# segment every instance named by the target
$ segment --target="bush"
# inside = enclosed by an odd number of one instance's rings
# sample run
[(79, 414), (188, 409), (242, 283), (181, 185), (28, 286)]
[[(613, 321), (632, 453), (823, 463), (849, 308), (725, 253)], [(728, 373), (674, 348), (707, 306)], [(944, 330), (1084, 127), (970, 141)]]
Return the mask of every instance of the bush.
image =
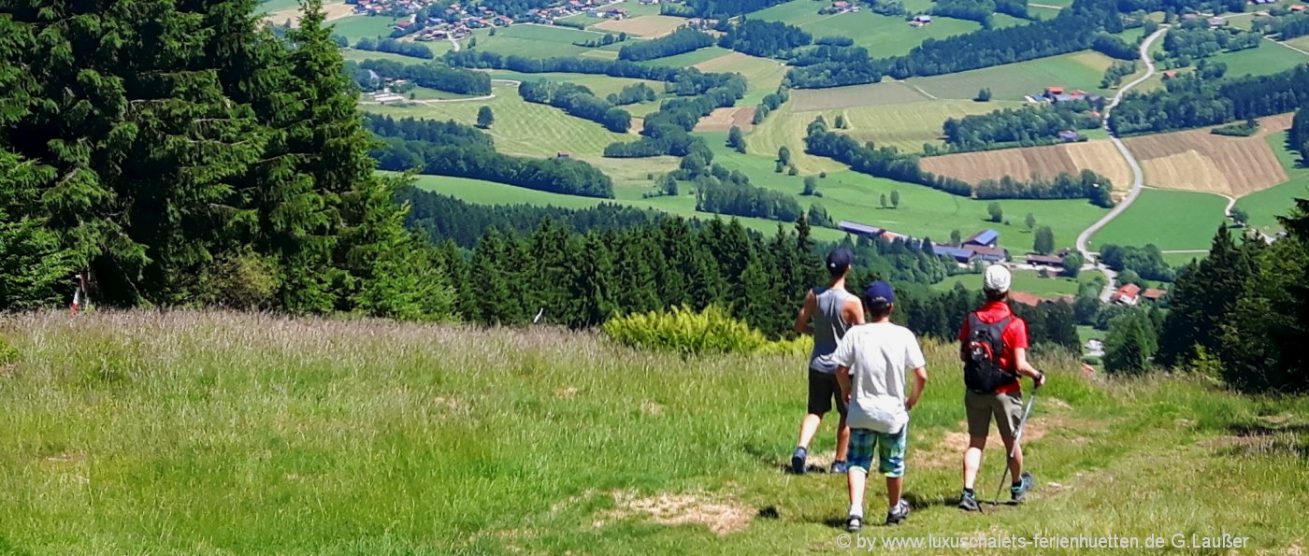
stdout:
[(20, 354), (18, 350), (10, 344), (8, 340), (1, 336), (0, 337), (0, 365), (7, 365), (15, 363), (19, 360)]
[[(634, 348), (661, 350), (692, 354), (717, 353), (751, 353), (766, 349), (769, 343), (762, 333), (733, 318), (723, 309), (716, 306), (710, 306), (698, 313), (684, 306), (674, 308), (670, 311), (655, 311), (612, 318), (603, 325), (603, 330), (608, 337), (621, 344)], [(787, 352), (788, 347), (767, 348)]]

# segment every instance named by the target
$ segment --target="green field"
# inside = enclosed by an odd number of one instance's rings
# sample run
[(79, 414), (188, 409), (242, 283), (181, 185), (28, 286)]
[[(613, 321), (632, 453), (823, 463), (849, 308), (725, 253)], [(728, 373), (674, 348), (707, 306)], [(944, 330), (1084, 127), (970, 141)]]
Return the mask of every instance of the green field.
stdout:
[(1309, 57), (1284, 46), (1267, 41), (1262, 41), (1259, 48), (1242, 50), (1235, 52), (1224, 52), (1208, 58), (1212, 61), (1226, 63), (1228, 67), (1227, 77), (1237, 77), (1245, 75), (1265, 75), (1281, 72), (1309, 62)]
[(938, 39), (966, 33), (980, 29), (980, 23), (937, 16), (930, 25), (922, 28), (911, 27), (904, 18), (879, 15), (868, 11), (831, 15), (819, 15), (817, 10), (827, 4), (804, 0), (793, 0), (785, 3), (752, 13), (749, 17), (755, 19), (781, 21), (800, 27), (817, 37), (826, 36), (844, 36), (853, 39), (857, 45), (867, 48), (874, 57), (896, 56), (905, 54), (928, 38)]
[(471, 126), (476, 120), (476, 114), (480, 106), (490, 106), (495, 117), (495, 123), (488, 131), (494, 138), (497, 150), (511, 154), (541, 157), (552, 156), (561, 151), (581, 156), (599, 156), (605, 146), (616, 141), (633, 140), (635, 135), (609, 132), (597, 123), (570, 116), (559, 109), (547, 105), (524, 102), (514, 86), (494, 85), (495, 98), (485, 101), (432, 104), (408, 106), (386, 106), (364, 105), (363, 109), (370, 112), (400, 117), (409, 117), (457, 121)]
[(796, 111), (794, 103), (787, 103), (747, 135), (749, 152), (756, 155), (774, 157), (781, 146), (786, 145), (794, 154), (795, 165), (803, 172), (815, 172), (836, 168), (835, 163), (803, 154), (803, 139), (807, 126), (820, 115), (833, 127), (837, 115), (844, 114), (850, 126), (846, 132), (862, 141), (873, 141), (878, 145), (893, 146), (904, 152), (922, 152), (924, 142), (943, 146), (942, 125), (947, 119), (986, 113), (1006, 107), (1020, 106), (1013, 102), (997, 102), (979, 103), (968, 100), (940, 100), (877, 106), (864, 106), (830, 110)]
[[(773, 156), (742, 155), (725, 147), (725, 133), (704, 133), (705, 140), (714, 152), (716, 162), (746, 174), (753, 184), (796, 195), (803, 207), (815, 203), (823, 205), (834, 220), (850, 220), (884, 227), (893, 232), (922, 238), (929, 237), (941, 242), (947, 241), (951, 231), (957, 229), (965, 237), (982, 229), (992, 227), (1002, 232), (1001, 243), (1015, 252), (1026, 252), (1032, 245), (1032, 236), (1025, 230), (1022, 220), (1028, 212), (1034, 213), (1041, 225), (1051, 225), (1058, 246), (1071, 246), (1079, 232), (1107, 212), (1082, 200), (1003, 200), (1000, 204), (1013, 225), (991, 223), (986, 219), (988, 202), (959, 197), (918, 185), (877, 178), (844, 169), (842, 165), (829, 161), (834, 166), (826, 178), (817, 180), (822, 197), (800, 197), (804, 176), (818, 173), (803, 172), (797, 176), (774, 173)], [(899, 209), (880, 209), (880, 196), (889, 195), (893, 189), (900, 192), (902, 201)]]
[(440, 100), (461, 99), (476, 98), (481, 95), (468, 95), (433, 89), (422, 87), (416, 87), (409, 93), (405, 94), (415, 100)]
[(1028, 14), (1042, 20), (1048, 20), (1057, 17), (1061, 10), (1062, 9), (1042, 6), (1036, 6), (1029, 4), (1028, 7)]
[(1183, 191), (1144, 189), (1136, 201), (1122, 214), (1092, 238), (1092, 249), (1107, 244), (1142, 246), (1148, 244), (1153, 244), (1164, 250), (1207, 249), (1217, 229), (1225, 223), (1224, 210), (1227, 200), (1216, 195)]
[(1309, 36), (1303, 36), (1290, 40), (1285, 43), (1295, 47), (1296, 47), (1302, 50), (1309, 50)]
[(1179, 268), (1185, 266), (1194, 260), (1199, 260), (1205, 258), (1206, 253), (1165, 253), (1163, 256), (1165, 262), (1175, 268)]
[(662, 96), (666, 87), (663, 82), (648, 80), (611, 77), (603, 75), (564, 73), (553, 72), (545, 73), (522, 73), (505, 70), (494, 70), (489, 73), (493, 79), (501, 79), (519, 81), (530, 81), (547, 80), (572, 83), (589, 88), (593, 93), (602, 98), (612, 93), (618, 93), (625, 87), (638, 83), (643, 83), (652, 88)]
[(345, 36), (352, 45), (362, 38), (389, 37), (396, 18), (374, 16), (356, 15), (335, 20), (329, 23), (333, 28), (333, 33)]
[[(653, 188), (653, 183), (649, 181), (646, 188), (639, 190), (634, 186), (616, 190), (617, 199), (600, 199), (544, 192), (503, 184), (479, 180), (441, 176), (420, 175), (415, 177), (415, 185), (423, 189), (449, 195), (472, 203), (494, 205), (524, 204), (570, 208), (589, 208), (604, 203), (616, 203), (639, 208), (654, 209), (671, 214), (688, 218), (713, 219), (716, 215), (695, 211), (695, 196), (689, 193), (678, 197), (661, 197), (642, 199), (640, 194)], [(790, 230), (790, 223), (754, 218), (736, 218), (746, 227), (768, 235), (775, 234), (779, 223)], [(815, 228), (812, 233), (817, 240), (834, 241), (844, 238), (844, 234), (833, 229)]]
[[(603, 33), (566, 28), (532, 24), (516, 24), (506, 28), (498, 28), (494, 36), (490, 36), (490, 29), (478, 29), (473, 33), (476, 40), (476, 49), (494, 52), (504, 55), (515, 55), (540, 58), (577, 56), (598, 51), (609, 52), (599, 57), (615, 58), (618, 45), (611, 45), (605, 49), (594, 49), (573, 44), (597, 39), (603, 37)], [(466, 39), (463, 44), (467, 46), (468, 42)]]
[[(1057, 276), (1043, 279), (1036, 271), (1013, 271), (1012, 291), (1034, 294), (1043, 298), (1055, 298), (1066, 295), (1075, 295), (1079, 292), (1080, 279)], [(962, 274), (952, 276), (932, 286), (939, 290), (949, 290), (954, 288), (956, 284), (962, 284), (966, 289), (980, 291), (982, 288), (982, 276), (978, 274)], [(1022, 260), (1022, 253), (1015, 253), (1011, 251), (1011, 256), (1016, 260)]]
[[(882, 480), (869, 480), (866, 507), (869, 522), (858, 538), (839, 531), (848, 506), (841, 475), (783, 473), (804, 408), (804, 355), (690, 357), (625, 349), (590, 331), (572, 332), (547, 327), (486, 329), (370, 320), (290, 319), (259, 314), (113, 311), (73, 319), (55, 312), (4, 317), (3, 334), (18, 350), (0, 391), (7, 424), (0, 431), (0, 543), (7, 554), (56, 554), (760, 554), (851, 553), (845, 543), (936, 538), (980, 542), (1113, 536), (1121, 539), (1230, 534), (1247, 539), (1252, 553), (1297, 554), (1305, 541), (1302, 507), (1309, 505), (1309, 470), (1304, 461), (1306, 398), (1240, 397), (1185, 372), (1144, 378), (1081, 377), (1074, 356), (1034, 358), (1050, 375), (1023, 436), (1025, 455), (1038, 484), (1022, 507), (989, 507), (984, 515), (957, 511), (963, 411), (957, 346), (928, 341), (923, 345), (932, 379), (912, 416), (904, 493), (914, 513), (899, 527), (881, 527), (886, 492)], [(992, 497), (1004, 456), (997, 444), (986, 450), (978, 485), (980, 499)], [(811, 464), (829, 463), (834, 444), (830, 418), (812, 445)], [(1194, 547), (1176, 554), (1228, 554)], [(963, 555), (997, 550), (949, 550)]]
[(732, 50), (727, 49), (716, 46), (708, 47), (676, 55), (643, 61), (637, 63), (648, 66), (659, 66), (679, 68), (691, 66), (705, 62), (732, 53)]
[(992, 16), (992, 26), (997, 29), (1002, 28), (1026, 25), (1032, 23), (1029, 20), (1012, 16), (1007, 14), (999, 13), (994, 13)]
[(1273, 234), (1282, 229), (1276, 218), (1286, 214), (1294, 207), (1294, 198), (1309, 198), (1309, 167), (1299, 160), (1299, 156), (1287, 147), (1287, 133), (1277, 133), (1266, 136), (1270, 146), (1287, 172), (1290, 180), (1275, 187), (1245, 196), (1238, 201), (1237, 206), (1247, 211), (1250, 225), (1266, 233)]
[(257, 10), (264, 13), (275, 12), (293, 9), (298, 9), (300, 6), (300, 0), (260, 0)]
[(1047, 86), (1061, 86), (1071, 89), (1081, 89), (1106, 96), (1110, 91), (1098, 89), (1105, 71), (1112, 63), (1111, 59), (1097, 52), (1085, 51), (1075, 53), (939, 76), (910, 79), (906, 82), (918, 86), (930, 94), (943, 99), (973, 99), (980, 88), (989, 87), (995, 100), (1023, 100), (1024, 96), (1042, 93)]
[[(389, 60), (407, 64), (419, 64), (432, 62), (432, 60), (401, 55), (392, 53), (360, 50), (352, 48), (340, 49), (340, 51), (345, 60), (350, 61), (360, 62), (371, 59)], [(436, 43), (422, 43), (430, 47), (437, 55), (450, 47), (448, 41), (444, 50)]]

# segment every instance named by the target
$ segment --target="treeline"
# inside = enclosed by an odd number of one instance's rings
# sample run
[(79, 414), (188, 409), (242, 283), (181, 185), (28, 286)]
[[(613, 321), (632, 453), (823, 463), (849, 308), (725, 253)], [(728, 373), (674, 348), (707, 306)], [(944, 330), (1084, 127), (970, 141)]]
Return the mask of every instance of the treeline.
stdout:
[(1111, 195), (1112, 185), (1108, 179), (1090, 170), (1083, 170), (1076, 175), (1061, 173), (1053, 179), (1047, 179), (1032, 175), (1027, 181), (1019, 181), (1007, 175), (998, 180), (984, 180), (977, 183), (973, 190), (973, 196), (978, 199), (1076, 199), (1083, 198), (1100, 207), (1109, 208), (1114, 205)]
[[(733, 106), (746, 93), (746, 81), (738, 74), (706, 74), (692, 68), (680, 75), (676, 81), (679, 91), (687, 90), (700, 93), (692, 97), (667, 100), (662, 103), (659, 110), (646, 116), (643, 121), (642, 138), (636, 141), (606, 145), (603, 156), (622, 158), (638, 158), (662, 155), (685, 156), (696, 150), (705, 153), (710, 153), (702, 140), (689, 134), (698, 121), (711, 113), (714, 109)], [(706, 156), (712, 160), (712, 153)]]
[(694, 17), (708, 18), (729, 17), (746, 14), (767, 8), (784, 2), (787, 0), (687, 0), (686, 5), (690, 8), (689, 14)]
[(518, 93), (528, 102), (546, 104), (562, 109), (570, 115), (600, 123), (610, 131), (618, 133), (626, 133), (630, 127), (631, 121), (630, 113), (601, 98), (595, 96), (589, 88), (572, 83), (539, 80), (521, 82)]
[(658, 95), (656, 91), (644, 83), (636, 83), (625, 87), (618, 93), (611, 93), (605, 98), (611, 103), (619, 106), (653, 101), (657, 99)]
[(1277, 34), (1280, 40), (1284, 41), (1302, 36), (1309, 35), (1309, 12), (1302, 12), (1272, 19), (1271, 23), (1264, 27), (1268, 32)]
[(802, 52), (788, 63), (793, 67), (784, 77), (784, 84), (793, 88), (826, 88), (878, 82), (882, 79), (883, 68), (873, 60), (867, 50), (862, 47), (855, 47), (821, 45)]
[(1140, 58), (1138, 44), (1130, 43), (1117, 36), (1106, 33), (1097, 33), (1093, 38), (1091, 44), (1092, 49), (1113, 58), (1126, 61), (1134, 61)]
[(690, 71), (699, 72), (693, 68), (675, 68), (640, 64), (628, 61), (581, 57), (534, 58), (514, 55), (507, 56), (492, 52), (475, 49), (465, 49), (458, 52), (448, 51), (444, 56), (445, 62), (452, 66), (476, 69), (501, 69), (525, 73), (548, 73), (552, 72), (589, 74), (670, 82), (676, 81), (681, 74)]
[(1309, 289), (1305, 288), (1304, 277), (1309, 275), (1309, 200), (1298, 199), (1293, 213), (1281, 221), (1289, 235), (1270, 245), (1253, 237), (1237, 243), (1225, 227), (1218, 231), (1207, 257), (1181, 270), (1170, 296), (1170, 308), (1159, 334), (1154, 362), (1160, 365), (1193, 370), (1223, 379), (1230, 385), (1243, 390), (1286, 394), (1309, 391), (1309, 312)]
[(1111, 130), (1120, 134), (1151, 132), (1206, 126), (1290, 112), (1309, 102), (1309, 68), (1304, 65), (1273, 75), (1251, 76), (1222, 80), (1205, 78), (1203, 70), (1196, 70), (1198, 75), (1169, 80), (1167, 89), (1146, 93), (1130, 93), (1114, 111), (1109, 122)]
[(996, 10), (996, 3), (992, 0), (937, 0), (929, 12), (934, 15), (974, 21), (982, 25), (982, 27), (988, 29), (992, 27), (992, 15)]
[(789, 100), (789, 89), (785, 84), (781, 84), (774, 93), (767, 94), (756, 107), (756, 111), (752, 118), (752, 125), (758, 125), (764, 122), (768, 115)]
[[(357, 67), (363, 70), (371, 70), (384, 78), (408, 80), (419, 86), (453, 93), (475, 95), (487, 95), (491, 93), (491, 77), (485, 73), (450, 67), (439, 63), (405, 64), (391, 60), (370, 59), (358, 63)], [(346, 63), (347, 71), (356, 63), (350, 61)]]
[(1059, 102), (1050, 106), (1038, 106), (1026, 105), (1015, 109), (1007, 108), (980, 115), (969, 115), (960, 119), (950, 118), (943, 125), (946, 142), (953, 151), (983, 150), (1002, 145), (1030, 146), (1054, 143), (1060, 141), (1058, 135), (1061, 131), (1098, 128), (1101, 120), (1091, 112), (1096, 108), (1086, 101)]
[(733, 26), (718, 39), (719, 46), (755, 56), (764, 57), (788, 57), (791, 50), (808, 45), (812, 42), (812, 36), (807, 32), (799, 28), (782, 22), (748, 19)]
[(1177, 61), (1178, 66), (1190, 66), (1190, 61), (1212, 56), (1224, 51), (1230, 52), (1259, 47), (1263, 43), (1262, 34), (1228, 27), (1209, 28), (1206, 21), (1199, 19), (1183, 21), (1180, 27), (1169, 31), (1164, 37), (1163, 46), (1165, 54)]
[[(119, 10), (61, 3), (6, 5), (0, 24), (0, 78), (4, 107), (0, 114), (0, 308), (51, 310), (71, 302), (75, 273), (86, 278), (91, 302), (99, 306), (159, 308), (209, 306), (305, 314), (339, 313), (413, 319), (449, 316), (449, 285), (432, 271), (426, 243), (414, 240), (402, 226), (402, 208), (393, 202), (394, 181), (377, 175), (354, 96), (319, 0), (308, 0), (298, 26), (279, 39), (261, 24), (253, 3), (150, 2)], [(65, 14), (64, 23), (54, 23), (47, 9)], [(72, 22), (94, 16), (94, 25)]]
[(1106, 71), (1100, 85), (1102, 89), (1107, 89), (1119, 86), (1122, 82), (1123, 78), (1136, 72), (1136, 62), (1132, 61), (1114, 61)]
[[(1111, 244), (1100, 247), (1099, 260), (1108, 267), (1120, 273), (1131, 271), (1141, 278), (1147, 280), (1170, 282), (1174, 280), (1175, 274), (1172, 268), (1166, 263), (1161, 250), (1151, 243), (1143, 247), (1121, 246)], [(1127, 283), (1134, 280), (1122, 280)]]
[(418, 170), (426, 174), (474, 178), (543, 191), (591, 197), (613, 198), (613, 185), (609, 177), (585, 162), (569, 159), (535, 159), (505, 155), (495, 151), (489, 136), (477, 129), (451, 121), (445, 122), (407, 118), (396, 120), (388, 116), (365, 114), (365, 125), (383, 141), (373, 152), (380, 169), (392, 171)]
[(1301, 163), (1309, 166), (1309, 107), (1305, 107), (1296, 111), (1293, 120), (1292, 126), (1288, 133), (1288, 140), (1292, 149), (1296, 150), (1300, 153), (1302, 158)]
[[(628, 38), (627, 34), (624, 32), (617, 35), (610, 33), (606, 33), (598, 39), (591, 39), (583, 41), (576, 41), (572, 43), (576, 46), (580, 46), (590, 48), (596, 48), (611, 45), (620, 42), (625, 42)], [(579, 23), (578, 29), (585, 29), (585, 25)], [(562, 22), (566, 24), (574, 22)]]
[(433, 59), (434, 55), (430, 48), (420, 43), (399, 40), (391, 38), (360, 38), (353, 47), (359, 50), (383, 52), (425, 59)]
[(452, 241), (460, 248), (471, 249), (486, 232), (493, 228), (506, 232), (529, 234), (547, 220), (561, 224), (576, 232), (620, 230), (656, 223), (667, 217), (667, 213), (651, 209), (642, 209), (606, 202), (586, 209), (574, 209), (524, 204), (508, 205), (487, 205), (473, 204), (445, 195), (412, 187), (404, 187), (397, 192), (396, 201), (410, 207), (405, 220), (406, 226), (417, 231), (434, 242)]
[(637, 42), (623, 46), (619, 51), (618, 56), (619, 60), (634, 61), (640, 61), (676, 55), (704, 48), (714, 44), (714, 36), (689, 28), (683, 28), (673, 33), (657, 38)]
[(876, 61), (883, 73), (899, 79), (953, 73), (1068, 53), (1089, 48), (1096, 32), (1102, 30), (1113, 34), (1122, 30), (1122, 21), (1115, 7), (1107, 0), (1079, 0), (1052, 19), (1024, 25), (999, 29), (986, 29), (942, 39), (928, 39), (905, 55)]
[(784, 221), (796, 221), (803, 213), (801, 207), (793, 196), (766, 188), (751, 185), (744, 175), (738, 173), (734, 175), (701, 175), (696, 178), (696, 210), (711, 213), (761, 218)]

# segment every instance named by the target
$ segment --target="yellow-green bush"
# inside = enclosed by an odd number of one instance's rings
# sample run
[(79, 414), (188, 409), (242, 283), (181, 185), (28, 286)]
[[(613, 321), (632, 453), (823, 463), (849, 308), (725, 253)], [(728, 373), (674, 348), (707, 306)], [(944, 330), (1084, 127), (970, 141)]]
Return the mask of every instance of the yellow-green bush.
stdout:
[(732, 317), (724, 310), (715, 306), (711, 306), (698, 313), (686, 307), (677, 307), (669, 311), (660, 311), (616, 317), (606, 322), (603, 328), (607, 336), (624, 345), (644, 349), (668, 350), (692, 354), (713, 353), (752, 353), (764, 349), (769, 343), (761, 332)]
[(17, 362), (21, 355), (16, 348), (13, 347), (7, 339), (0, 335), (0, 365), (5, 365)]

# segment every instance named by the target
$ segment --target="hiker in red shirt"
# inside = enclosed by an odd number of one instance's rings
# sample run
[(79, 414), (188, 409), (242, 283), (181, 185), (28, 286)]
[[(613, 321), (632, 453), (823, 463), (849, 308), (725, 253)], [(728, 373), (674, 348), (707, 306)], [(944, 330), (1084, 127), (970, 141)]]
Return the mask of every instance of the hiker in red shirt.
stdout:
[(1034, 477), (1023, 469), (1022, 448), (1013, 449), (1014, 434), (1022, 418), (1022, 398), (1019, 375), (1030, 376), (1038, 387), (1044, 384), (1046, 376), (1027, 361), (1028, 336), (1025, 321), (1013, 314), (1007, 302), (1012, 279), (1010, 272), (1000, 264), (986, 268), (984, 279), (985, 304), (977, 311), (969, 314), (960, 331), (961, 359), (965, 364), (965, 403), (970, 442), (963, 459), (964, 488), (959, 507), (966, 511), (979, 511), (974, 486), (989, 432), (991, 418), (994, 416), (1007, 453), (1013, 452), (1014, 458), (1008, 462), (1014, 481), (1011, 487), (1012, 502), (1019, 503), (1034, 484)]

